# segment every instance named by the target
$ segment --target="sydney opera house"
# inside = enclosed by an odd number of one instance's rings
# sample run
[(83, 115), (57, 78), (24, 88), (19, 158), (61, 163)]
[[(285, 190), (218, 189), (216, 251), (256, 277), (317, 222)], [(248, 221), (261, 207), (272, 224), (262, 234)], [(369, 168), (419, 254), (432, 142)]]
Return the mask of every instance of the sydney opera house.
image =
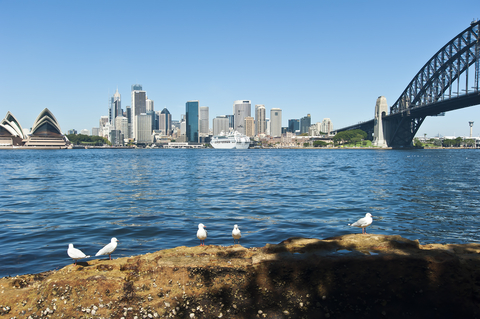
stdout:
[(19, 122), (13, 115), (11, 112), (7, 112), (6, 116), (0, 123), (0, 148), (17, 148), (40, 149), (61, 149), (67, 147), (68, 140), (61, 132), (60, 126), (52, 113), (46, 108), (38, 115), (30, 132), (24, 130)]

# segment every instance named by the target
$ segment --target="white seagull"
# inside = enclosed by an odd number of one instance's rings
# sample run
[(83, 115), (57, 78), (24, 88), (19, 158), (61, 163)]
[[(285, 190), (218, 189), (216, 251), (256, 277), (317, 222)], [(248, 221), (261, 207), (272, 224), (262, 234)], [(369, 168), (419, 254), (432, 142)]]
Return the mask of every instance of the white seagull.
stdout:
[(118, 241), (114, 236), (111, 240), (111, 242), (98, 251), (95, 256), (108, 255), (109, 255), (109, 259), (111, 260), (111, 255), (115, 250), (117, 246)]
[(76, 261), (79, 259), (89, 258), (90, 256), (84, 254), (81, 250), (74, 248), (73, 244), (71, 242), (67, 251), (68, 256), (74, 260), (76, 266)]
[(234, 225), (234, 229), (232, 231), (232, 236), (234, 239), (234, 246), (235, 244), (235, 240), (238, 240), (238, 244), (239, 244), (239, 240), (241, 237), (241, 232), (237, 225)]
[(348, 224), (349, 226), (358, 227), (362, 228), (362, 234), (366, 234), (366, 227), (367, 227), (371, 225), (373, 221), (372, 217), (373, 217), (370, 213), (366, 213), (365, 217), (362, 218), (352, 224)]
[(207, 231), (203, 228), (207, 228), (201, 222), (198, 226), (197, 236), (200, 241), (200, 246), (204, 246), (205, 245), (204, 242), (207, 237)]

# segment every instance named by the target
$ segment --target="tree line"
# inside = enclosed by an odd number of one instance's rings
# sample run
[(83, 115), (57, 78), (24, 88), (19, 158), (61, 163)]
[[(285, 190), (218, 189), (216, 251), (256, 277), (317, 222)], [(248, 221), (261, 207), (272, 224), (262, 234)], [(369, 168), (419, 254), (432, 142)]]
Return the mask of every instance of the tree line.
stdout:
[(112, 144), (106, 138), (99, 136), (90, 136), (82, 134), (68, 134), (66, 136), (71, 143), (75, 145), (84, 145), (101, 146), (105, 144), (110, 145)]

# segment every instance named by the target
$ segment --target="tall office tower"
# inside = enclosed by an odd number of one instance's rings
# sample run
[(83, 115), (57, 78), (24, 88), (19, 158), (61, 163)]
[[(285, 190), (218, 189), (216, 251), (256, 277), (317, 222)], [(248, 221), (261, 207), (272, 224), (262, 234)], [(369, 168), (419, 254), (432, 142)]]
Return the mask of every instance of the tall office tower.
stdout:
[(265, 105), (255, 105), (255, 135), (265, 134), (266, 128), (266, 110), (264, 106)]
[(255, 125), (254, 118), (252, 117), (246, 117), (245, 120), (245, 135), (249, 136), (250, 137), (254, 137), (255, 135)]
[(217, 117), (213, 119), (213, 136), (218, 135), (222, 132), (227, 133), (229, 132), (229, 118), (225, 115), (221, 115), (223, 116), (217, 116)]
[(300, 120), (298, 119), (289, 119), (288, 122), (288, 132), (294, 133), (295, 134), (300, 128)]
[[(131, 109), (132, 115), (132, 125), (133, 123), (132, 132), (132, 136), (136, 141), (137, 139), (137, 130), (136, 123), (137, 125), (136, 117), (141, 114), (146, 112), (146, 91), (134, 90), (131, 92), (132, 98)], [(139, 85), (132, 85), (132, 89), (134, 86), (138, 87)]]
[(209, 108), (205, 106), (201, 106), (203, 107), (200, 107), (199, 126), (199, 133), (204, 134), (208, 134), (209, 132)]
[(266, 121), (266, 134), (267, 136), (271, 136), (270, 131), (271, 133), (271, 123), (270, 119), (267, 118)]
[(228, 117), (229, 125), (229, 129), (233, 130), (234, 128), (234, 115), (226, 115), (227, 119)]
[(135, 117), (136, 126), (137, 130), (137, 135), (136, 142), (139, 143), (143, 143), (147, 144), (152, 142), (152, 116), (151, 114), (141, 113)]
[(160, 112), (159, 117), (159, 127), (158, 129), (165, 135), (171, 135), (172, 126), (172, 122), (171, 115), (167, 108), (165, 108)]
[(243, 134), (245, 134), (245, 117), (250, 116), (251, 116), (251, 101), (249, 100), (238, 100), (236, 101), (235, 101), (233, 106), (234, 116), (234, 130), (235, 130)]
[(274, 137), (279, 136), (281, 136), (282, 120), (282, 110), (278, 108), (272, 108), (270, 113), (271, 129), (270, 135)]
[(150, 126), (152, 132), (155, 128), (156, 130), (155, 125), (155, 112), (153, 111), (147, 111), (146, 114), (150, 116), (151, 116), (151, 124)]
[(131, 91), (142, 91), (142, 85), (140, 84), (135, 84), (131, 85)]
[(99, 121), (99, 125), (100, 131), (109, 121), (109, 117), (107, 116), (101, 116)]
[(115, 120), (115, 124), (116, 130), (120, 131), (124, 136), (124, 138), (127, 138), (128, 128), (128, 120), (126, 117), (122, 116), (117, 116)]
[(110, 98), (109, 117), (109, 121), (113, 127), (115, 124), (115, 118), (120, 115), (121, 115), (122, 111), (121, 106), (121, 96), (118, 91), (117, 87), (116, 93)]
[(149, 111), (154, 111), (154, 101), (147, 98), (146, 101), (146, 109), (147, 113)]
[(186, 102), (186, 134), (187, 142), (191, 142), (198, 143), (199, 141), (199, 100), (191, 101)]
[(307, 133), (309, 133), (309, 129), (311, 125), (311, 118), (310, 114), (306, 114), (308, 115), (300, 119), (300, 134)]
[(126, 109), (126, 115), (128, 123), (128, 131), (123, 133), (126, 139), (132, 138), (132, 127), (133, 129), (132, 120), (132, 111), (130, 106), (127, 106)]
[(320, 128), (320, 132), (324, 133), (328, 135), (330, 135), (333, 130), (333, 125), (330, 119), (328, 118), (324, 118), (321, 124)]

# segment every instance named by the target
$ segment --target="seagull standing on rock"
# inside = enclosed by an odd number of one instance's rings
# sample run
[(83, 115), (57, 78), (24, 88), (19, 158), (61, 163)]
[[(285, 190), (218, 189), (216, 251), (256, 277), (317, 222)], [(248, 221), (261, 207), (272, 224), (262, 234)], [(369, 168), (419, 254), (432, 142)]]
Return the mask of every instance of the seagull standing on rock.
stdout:
[(67, 251), (68, 256), (74, 260), (75, 262), (74, 264), (76, 265), (76, 261), (79, 259), (89, 258), (90, 256), (84, 254), (81, 250), (74, 248), (73, 244), (71, 242)]
[(118, 241), (114, 236), (111, 240), (111, 242), (98, 251), (95, 256), (105, 255), (109, 255), (109, 260), (111, 260), (111, 255), (115, 250), (117, 246)]
[(234, 229), (232, 231), (232, 236), (234, 239), (234, 246), (235, 244), (235, 240), (238, 240), (238, 244), (239, 244), (239, 240), (241, 237), (241, 232), (236, 224), (235, 226), (234, 224)]
[(204, 246), (205, 245), (204, 242), (207, 237), (207, 231), (203, 228), (207, 228), (201, 222), (198, 226), (197, 236), (200, 241), (200, 246)]
[(366, 227), (367, 227), (371, 225), (373, 221), (372, 217), (373, 217), (370, 213), (366, 213), (365, 217), (362, 218), (352, 224), (348, 224), (349, 226), (358, 227), (362, 228), (362, 234), (366, 234)]

